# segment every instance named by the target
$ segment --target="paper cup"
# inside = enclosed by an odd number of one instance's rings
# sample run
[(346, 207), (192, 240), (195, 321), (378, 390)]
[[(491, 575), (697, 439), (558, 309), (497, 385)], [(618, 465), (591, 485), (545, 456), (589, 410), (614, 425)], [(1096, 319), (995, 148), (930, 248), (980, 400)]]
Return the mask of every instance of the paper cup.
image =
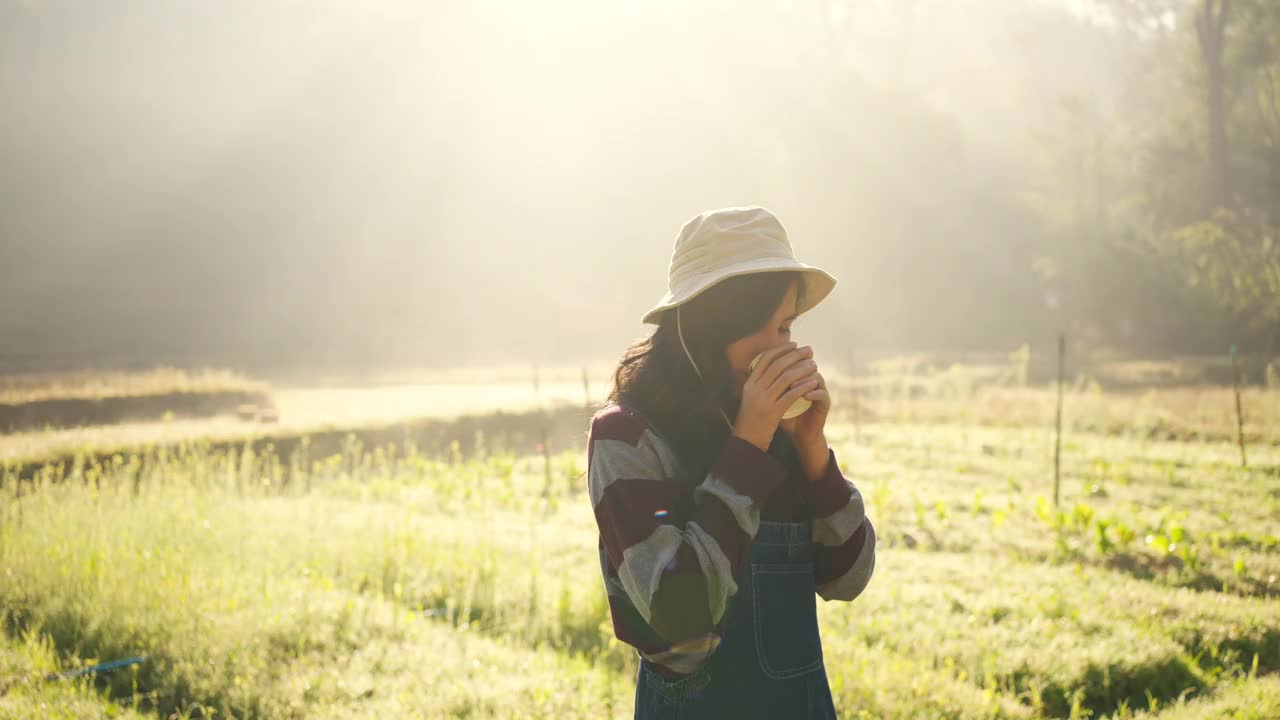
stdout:
[[(808, 399), (801, 397), (792, 404), (782, 416), (783, 420), (793, 418), (802, 414), (810, 408), (812, 404)], [(756, 365), (762, 356), (762, 354), (758, 354), (751, 362), (749, 366), (748, 373), (753, 372)]]

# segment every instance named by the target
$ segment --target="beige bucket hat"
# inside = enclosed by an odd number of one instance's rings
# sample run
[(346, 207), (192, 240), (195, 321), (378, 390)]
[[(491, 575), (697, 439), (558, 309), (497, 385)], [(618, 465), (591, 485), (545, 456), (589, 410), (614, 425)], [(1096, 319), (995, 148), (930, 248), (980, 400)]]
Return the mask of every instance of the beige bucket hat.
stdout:
[(802, 315), (829, 295), (837, 280), (827, 272), (796, 260), (785, 229), (773, 213), (759, 206), (725, 208), (703, 212), (686, 223), (676, 240), (669, 267), (668, 292), (642, 319), (642, 323), (657, 324), (665, 311), (683, 304), (724, 279), (749, 273), (779, 271), (801, 271), (805, 284), (804, 299), (796, 311)]

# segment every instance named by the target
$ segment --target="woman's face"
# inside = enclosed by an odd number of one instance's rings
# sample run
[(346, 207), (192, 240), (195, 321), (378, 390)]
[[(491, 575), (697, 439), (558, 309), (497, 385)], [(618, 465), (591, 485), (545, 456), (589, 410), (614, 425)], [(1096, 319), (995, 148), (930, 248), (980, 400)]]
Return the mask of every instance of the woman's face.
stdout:
[(739, 339), (729, 344), (726, 349), (730, 367), (734, 380), (735, 394), (740, 395), (742, 386), (745, 382), (751, 360), (758, 354), (768, 349), (791, 341), (791, 327), (797, 315), (797, 287), (794, 281), (784, 295), (778, 307), (764, 325), (751, 335)]

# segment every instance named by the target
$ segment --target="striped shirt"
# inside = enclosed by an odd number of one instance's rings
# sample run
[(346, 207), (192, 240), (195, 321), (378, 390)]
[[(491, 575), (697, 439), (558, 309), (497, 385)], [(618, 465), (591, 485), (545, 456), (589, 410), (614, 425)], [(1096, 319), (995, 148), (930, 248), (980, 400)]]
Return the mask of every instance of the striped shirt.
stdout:
[[(737, 587), (735, 576), (746, 559), (762, 515), (773, 516), (807, 506), (813, 517), (814, 589), (824, 600), (852, 600), (862, 592), (873, 574), (876, 536), (859, 491), (841, 472), (832, 450), (825, 473), (813, 482), (799, 478), (779, 458), (736, 436), (729, 436), (705, 477), (692, 490), (691, 504), (673, 480), (677, 472), (673, 451), (638, 414), (612, 403), (593, 415), (588, 438), (588, 486), (599, 533), (600, 562), (616, 637), (632, 646), (670, 678), (690, 674), (708, 660), (720, 641), (719, 624)], [(689, 508), (687, 514), (674, 512), (676, 507)]]

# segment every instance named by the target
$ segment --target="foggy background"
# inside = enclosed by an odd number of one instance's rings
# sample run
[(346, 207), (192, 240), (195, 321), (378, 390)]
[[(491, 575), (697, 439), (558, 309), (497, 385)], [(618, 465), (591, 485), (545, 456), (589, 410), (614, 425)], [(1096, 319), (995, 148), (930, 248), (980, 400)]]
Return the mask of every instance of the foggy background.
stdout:
[[(1076, 347), (1143, 355), (1277, 349), (1279, 268), (1280, 114), (1265, 104), (1279, 35), (1276, 9), (1265, 0), (1233, 4), (1226, 101), (1232, 185), (1224, 195), (1206, 169), (1206, 74), (1192, 21), (1204, 2), (1020, 0), (526, 2), (326, 2), (30, 1), (0, 3), (0, 371), (136, 364), (225, 365), (262, 371), (611, 361), (648, 329), (638, 319), (664, 292), (671, 246), (682, 224), (697, 212), (726, 205), (763, 204), (780, 215), (801, 260), (829, 269), (840, 281), (829, 301), (799, 324), (796, 335), (829, 357), (888, 351), (1007, 352), (1026, 341), (1043, 348), (1062, 329)], [(1238, 258), (1219, 252), (1223, 229), (1248, 252)], [(1222, 205), (1237, 214), (1206, 228)]]

